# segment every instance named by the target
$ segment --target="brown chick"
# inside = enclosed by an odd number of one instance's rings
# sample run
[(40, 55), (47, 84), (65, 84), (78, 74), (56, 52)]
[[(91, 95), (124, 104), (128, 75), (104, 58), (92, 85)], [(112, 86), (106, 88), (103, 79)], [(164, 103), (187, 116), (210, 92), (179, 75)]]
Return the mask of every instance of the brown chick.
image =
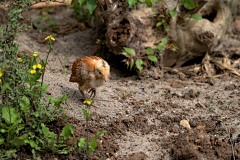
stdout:
[(91, 90), (87, 93), (91, 92), (90, 98), (94, 99), (96, 95), (96, 88), (104, 85), (106, 81), (110, 78), (110, 67), (108, 63), (101, 58), (100, 57), (90, 56), (92, 57), (88, 57), (77, 59), (73, 64), (72, 69), (72, 73), (69, 81), (72, 82), (77, 82), (79, 85), (79, 89), (82, 95), (84, 100), (86, 100), (86, 98), (84, 94), (84, 90), (86, 90), (90, 89)]

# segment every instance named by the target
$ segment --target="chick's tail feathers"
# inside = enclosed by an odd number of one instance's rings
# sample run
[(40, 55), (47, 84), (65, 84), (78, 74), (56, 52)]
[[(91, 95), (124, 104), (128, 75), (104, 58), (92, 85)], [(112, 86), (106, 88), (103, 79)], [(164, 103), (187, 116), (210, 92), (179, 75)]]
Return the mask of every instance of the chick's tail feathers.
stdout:
[(69, 82), (78, 82), (78, 78), (75, 76), (73, 76), (73, 73), (70, 78)]
[(81, 63), (81, 59), (76, 60), (73, 64), (72, 68), (72, 72), (69, 82), (78, 82), (78, 79), (76, 74), (77, 66), (78, 68), (78, 63)]

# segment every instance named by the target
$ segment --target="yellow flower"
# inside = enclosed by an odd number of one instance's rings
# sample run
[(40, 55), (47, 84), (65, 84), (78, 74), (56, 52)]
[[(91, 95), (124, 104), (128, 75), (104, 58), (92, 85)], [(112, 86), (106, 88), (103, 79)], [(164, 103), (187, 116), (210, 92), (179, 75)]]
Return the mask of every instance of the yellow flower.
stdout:
[(22, 62), (22, 59), (20, 58), (18, 58), (18, 61)]
[(0, 77), (2, 77), (2, 72), (0, 70)]
[(83, 102), (84, 104), (91, 105), (92, 104), (92, 100), (87, 100)]
[(39, 54), (37, 52), (34, 52), (33, 56), (35, 57)]
[(44, 39), (46, 40), (50, 37), (49, 36)]
[(36, 70), (31, 70), (30, 73), (32, 74), (36, 73)]
[(89, 106), (92, 102), (91, 101), (87, 101), (87, 103)]
[(34, 70), (38, 67), (35, 65), (32, 66)]
[(42, 67), (40, 63), (39, 65), (38, 63), (37, 68), (41, 69), (41, 67)]
[(50, 40), (55, 41), (55, 40), (52, 36), (52, 35), (49, 36), (44, 39), (47, 40), (50, 38)]
[(1, 84), (1, 80), (0, 78), (0, 82)]

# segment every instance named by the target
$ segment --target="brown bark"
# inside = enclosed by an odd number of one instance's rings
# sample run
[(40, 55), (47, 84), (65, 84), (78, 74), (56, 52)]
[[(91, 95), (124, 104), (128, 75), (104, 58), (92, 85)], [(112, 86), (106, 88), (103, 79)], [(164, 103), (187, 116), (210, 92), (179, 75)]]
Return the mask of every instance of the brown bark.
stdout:
[[(232, 20), (232, 12), (236, 6), (238, 0), (233, 0), (230, 2), (222, 0), (198, 0), (200, 6), (192, 10), (188, 10), (182, 6), (178, 6), (178, 13), (173, 17), (173, 21), (170, 21), (170, 15), (166, 15), (166, 8), (159, 5), (155, 5), (151, 8), (147, 8), (145, 3), (139, 3), (133, 8), (128, 7), (124, 0), (117, 1), (105, 0), (97, 0), (98, 6), (96, 13), (97, 19), (103, 27), (107, 27), (107, 31), (105, 35), (106, 40), (106, 44), (110, 51), (116, 55), (123, 51), (123, 47), (126, 47), (134, 49), (138, 57), (147, 55), (145, 50), (148, 46), (156, 49), (162, 38), (167, 38), (169, 43), (176, 43), (179, 48), (177, 52), (170, 51), (169, 49), (162, 51), (163, 55), (163, 65), (166, 67), (173, 67), (178, 68), (191, 59), (205, 55), (207, 51), (210, 52), (220, 43)], [(160, 64), (150, 62), (146, 59), (144, 59), (144, 69), (140, 75), (158, 77), (160, 77)], [(162, 19), (155, 17), (150, 18), (149, 16), (156, 13), (152, 9), (157, 9), (159, 13), (164, 15), (170, 31), (166, 32), (165, 33), (163, 25), (159, 27), (155, 25)], [(186, 13), (194, 14), (197, 13), (201, 14), (203, 18), (202, 20), (196, 20), (185, 17)]]

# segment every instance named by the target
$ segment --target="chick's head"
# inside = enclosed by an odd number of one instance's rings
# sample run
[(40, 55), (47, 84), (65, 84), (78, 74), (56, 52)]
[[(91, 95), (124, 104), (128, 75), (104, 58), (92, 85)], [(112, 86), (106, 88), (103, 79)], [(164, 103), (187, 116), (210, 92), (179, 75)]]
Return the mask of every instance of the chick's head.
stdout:
[(110, 71), (110, 67), (106, 61), (102, 60), (98, 60), (95, 65), (95, 73), (97, 77), (102, 78), (106, 81), (105, 82), (107, 81)]

